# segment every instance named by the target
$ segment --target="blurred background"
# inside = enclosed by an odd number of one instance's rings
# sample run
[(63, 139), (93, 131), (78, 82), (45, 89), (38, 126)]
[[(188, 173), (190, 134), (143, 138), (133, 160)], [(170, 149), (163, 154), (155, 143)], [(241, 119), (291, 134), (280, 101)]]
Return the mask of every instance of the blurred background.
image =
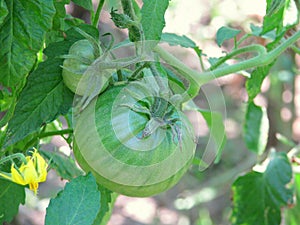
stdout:
[[(203, 107), (207, 107), (207, 98), (214, 108), (223, 114), (227, 137), (227, 141), (221, 161), (217, 164), (212, 164), (205, 171), (200, 171), (197, 165), (194, 165), (178, 184), (170, 190), (157, 196), (146, 198), (132, 198), (124, 196), (118, 196), (109, 225), (228, 225), (231, 211), (231, 185), (238, 175), (249, 170), (261, 159), (247, 150), (243, 142), (242, 132), (245, 103), (248, 98), (244, 87), (246, 78), (240, 75), (233, 74), (205, 85), (195, 100), (197, 104)], [(215, 37), (217, 30), (222, 26), (228, 26), (242, 30), (241, 36), (250, 31), (250, 24), (261, 25), (265, 11), (264, 1), (258, 0), (247, 1), (243, 0), (172, 0), (165, 16), (166, 24), (164, 32), (171, 32), (180, 35), (185, 35), (194, 40), (203, 52), (210, 57), (219, 57), (231, 50), (233, 43), (227, 40), (221, 48), (216, 44)], [(270, 128), (268, 149), (273, 147), (280, 151), (285, 151), (289, 149), (277, 141), (275, 134), (279, 133), (299, 143), (300, 139), (300, 81), (299, 70), (299, 56), (295, 56), (293, 52), (287, 51), (276, 63), (271, 73), (265, 80), (262, 87), (262, 93), (258, 95), (255, 101), (258, 105), (267, 106), (270, 123)], [(46, 209), (51, 197), (56, 196), (57, 192), (64, 188), (66, 181), (59, 178), (54, 171), (50, 171), (47, 181), (41, 184), (38, 196), (34, 196), (32, 192), (28, 191), (25, 205), (20, 206), (19, 214), (10, 225), (43, 225)], [(99, 27), (101, 34), (109, 32), (115, 35), (116, 43), (126, 39), (126, 30), (120, 30), (116, 28), (110, 18), (109, 12), (112, 7), (119, 9), (117, 0), (106, 1), (105, 9), (102, 13)], [(192, 50), (176, 47), (168, 47), (168, 50), (193, 69), (201, 70), (198, 58)], [(194, 128), (199, 136), (198, 153), (206, 147), (208, 130), (201, 118), (195, 114), (189, 114), (192, 121), (199, 124)], [(68, 155), (72, 153), (62, 137), (54, 137), (49, 144), (44, 145), (43, 149), (56, 149)], [(85, 10), (72, 4), (66, 7), (68, 13), (89, 22), (89, 16)], [(264, 44), (264, 40), (256, 37), (249, 40), (246, 44), (257, 43)], [(103, 42), (107, 42), (106, 38), (102, 36)], [(205, 61), (206, 69), (209, 64)], [(95, 6), (99, 3), (95, 0)]]

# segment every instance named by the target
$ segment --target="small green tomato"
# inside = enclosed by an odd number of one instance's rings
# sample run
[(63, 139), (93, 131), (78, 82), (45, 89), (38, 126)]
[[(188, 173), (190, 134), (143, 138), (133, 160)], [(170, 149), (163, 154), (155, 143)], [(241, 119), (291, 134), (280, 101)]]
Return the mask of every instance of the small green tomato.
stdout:
[[(68, 55), (64, 61), (62, 74), (64, 82), (69, 89), (73, 92), (79, 95), (83, 96), (86, 91), (88, 87), (88, 79), (82, 79), (85, 72), (98, 56), (95, 55), (95, 50), (92, 44), (88, 40), (84, 39), (76, 42), (70, 47)], [(100, 48), (100, 55), (102, 52)]]

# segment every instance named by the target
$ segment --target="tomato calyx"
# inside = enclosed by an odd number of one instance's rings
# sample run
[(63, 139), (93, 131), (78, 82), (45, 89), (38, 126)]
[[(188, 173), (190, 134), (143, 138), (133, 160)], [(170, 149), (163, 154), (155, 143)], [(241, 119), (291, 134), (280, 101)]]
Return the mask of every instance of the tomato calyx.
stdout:
[[(155, 103), (152, 108), (152, 117), (149, 121), (144, 130), (143, 133), (146, 137), (152, 133), (151, 128), (155, 131), (158, 127), (161, 127), (166, 129), (169, 128), (172, 130), (173, 141), (176, 142), (176, 141), (180, 144), (180, 149), (182, 149), (182, 136), (180, 126), (180, 117), (174, 116), (175, 114), (176, 116), (176, 110), (179, 109), (170, 102), (165, 99), (161, 98), (155, 98), (154, 103), (155, 101)], [(152, 119), (155, 121), (153, 125)]]
[(158, 96), (152, 96), (142, 99), (134, 93), (129, 90), (127, 90), (131, 96), (137, 100), (135, 104), (132, 105), (124, 104), (119, 105), (121, 106), (130, 108), (133, 112), (146, 115), (149, 119), (144, 128), (137, 136), (139, 139), (143, 139), (147, 138), (151, 135), (156, 132), (156, 130), (160, 128), (163, 129), (171, 129), (172, 133), (172, 137), (174, 142), (179, 144), (181, 149), (182, 134), (181, 133), (181, 120), (179, 116), (178, 117), (178, 112), (179, 108), (172, 104), (167, 98)]

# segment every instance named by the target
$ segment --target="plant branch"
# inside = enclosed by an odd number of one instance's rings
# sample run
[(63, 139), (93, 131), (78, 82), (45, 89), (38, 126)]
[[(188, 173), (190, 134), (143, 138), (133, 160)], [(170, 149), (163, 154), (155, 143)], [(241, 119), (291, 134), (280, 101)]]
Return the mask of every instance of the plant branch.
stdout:
[(296, 47), (298, 46), (292, 45), (291, 48), (295, 53), (300, 55), (300, 48)]
[[(273, 50), (267, 53), (263, 46), (257, 47), (258, 45), (249, 46), (238, 49), (229, 54), (235, 55), (247, 52), (245, 49), (249, 51), (249, 50), (254, 51), (259, 53), (258, 55), (252, 58), (239, 62), (235, 64), (212, 70), (201, 72), (196, 71), (190, 68), (174, 56), (159, 46), (154, 47), (154, 51), (158, 53), (163, 60), (183, 74), (190, 82), (190, 86), (187, 92), (190, 97), (191, 98), (195, 97), (198, 93), (202, 85), (215, 79), (224, 76), (244, 70), (259, 66), (263, 66), (269, 64), (273, 61), (288, 48), (294, 44), (300, 37), (300, 30), (288, 39), (283, 42)], [(230, 58), (227, 57), (225, 61)], [(224, 63), (222, 59), (221, 64)]]
[(102, 56), (96, 59), (91, 66), (95, 68), (94, 69), (98, 71), (102, 71), (106, 69), (121, 69), (125, 67), (129, 66), (136, 63), (142, 62), (151, 61), (151, 57), (150, 59), (147, 55), (140, 55), (142, 56), (137, 56), (122, 58), (114, 60), (107, 60)]
[(237, 42), (236, 45), (238, 46), (244, 41), (248, 38), (252, 36), (252, 34), (246, 34), (240, 38)]
[(97, 8), (96, 12), (92, 19), (92, 26), (96, 27), (97, 28), (99, 22), (101, 10), (102, 10), (105, 0), (100, 0), (100, 1)]
[(122, 7), (125, 14), (129, 16), (133, 21), (137, 21), (137, 17), (136, 15), (132, 4), (132, 0), (121, 0)]
[[(133, 1), (131, 0), (121, 0), (122, 8), (123, 8), (123, 12), (131, 18), (136, 24), (136, 26), (134, 26), (130, 29), (129, 30), (129, 36), (130, 40), (135, 42), (136, 54), (137, 55), (141, 55), (143, 51), (144, 47), (144, 35), (142, 26), (140, 23), (134, 7), (133, 5)], [(134, 38), (136, 40), (132, 40), (130, 37), (131, 32), (136, 33), (134, 32), (138, 32), (140, 36), (138, 39)]]
[(138, 66), (135, 70), (130, 77), (132, 79), (136, 79), (139, 75), (143, 69), (149, 66), (149, 62), (147, 62), (143, 63), (144, 64)]
[(219, 59), (215, 64), (211, 66), (208, 70), (214, 70), (218, 67), (224, 63), (229, 59), (231, 59), (237, 55), (244, 54), (242, 53), (257, 52), (258, 54), (259, 55), (266, 54), (266, 50), (263, 46), (259, 45), (249, 45), (251, 46), (246, 46), (235, 50), (229, 53), (225, 56)]
[(38, 135), (39, 138), (43, 138), (51, 136), (60, 135), (69, 134), (73, 133), (73, 129), (67, 129), (63, 130), (51, 131), (43, 133), (42, 133)]
[(10, 155), (1, 159), (0, 160), (0, 165), (4, 163), (4, 162), (11, 161), (12, 161), (12, 159), (16, 158), (20, 158), (22, 162), (26, 163), (27, 161), (26, 162), (26, 157), (21, 153), (17, 153)]
[(159, 72), (156, 67), (155, 62), (151, 62), (149, 66), (152, 73), (154, 77), (156, 82), (157, 82), (159, 89), (160, 92), (164, 94), (167, 93), (168, 93), (169, 88), (167, 86), (163, 81), (161, 76), (160, 76)]

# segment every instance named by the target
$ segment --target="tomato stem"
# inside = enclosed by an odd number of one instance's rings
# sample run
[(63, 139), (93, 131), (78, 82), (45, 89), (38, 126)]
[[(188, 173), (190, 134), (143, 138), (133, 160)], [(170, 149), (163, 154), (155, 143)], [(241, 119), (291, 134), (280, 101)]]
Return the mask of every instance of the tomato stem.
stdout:
[(300, 55), (300, 48), (296, 47), (298, 46), (292, 45), (291, 48), (295, 53)]
[(15, 158), (20, 158), (23, 163), (26, 163), (27, 162), (25, 156), (21, 153), (16, 153), (5, 157), (1, 159), (0, 160), (0, 165), (8, 161), (11, 161)]
[(136, 15), (132, 4), (132, 0), (121, 0), (122, 7), (125, 14), (129, 16), (133, 21), (137, 21), (138, 19)]
[(148, 61), (150, 60), (146, 57), (148, 56), (137, 56), (139, 57), (134, 56), (132, 57), (123, 58), (109, 61), (108, 60), (104, 60), (104, 57), (100, 57), (95, 60), (91, 66), (95, 67), (98, 71), (109, 69), (121, 69), (128, 66), (144, 61)]
[(224, 63), (229, 59), (232, 59), (234, 56), (239, 55), (244, 53), (253, 52), (257, 52), (258, 54), (257, 56), (261, 55), (266, 54), (266, 50), (263, 46), (259, 45), (252, 45), (250, 46), (246, 46), (235, 50), (229, 53), (225, 56), (220, 58), (216, 63), (211, 66), (208, 70), (214, 70), (218, 67)]
[(123, 78), (122, 71), (118, 69), (117, 72), (117, 74), (118, 82), (123, 81)]
[[(121, 0), (121, 2), (124, 14), (128, 15), (136, 24), (135, 26), (131, 28), (133, 30), (129, 30), (129, 37), (131, 41), (134, 41), (136, 51), (136, 55), (138, 56), (142, 54), (144, 47), (144, 35), (142, 26), (136, 13), (137, 12), (135, 7), (134, 6), (134, 2), (131, 0)], [(132, 33), (138, 32), (139, 34), (138, 36), (134, 35), (134, 37), (130, 37)]]
[(92, 26), (96, 27), (97, 29), (98, 25), (100, 18), (100, 14), (104, 4), (105, 0), (100, 0), (100, 1), (97, 8), (95, 15), (92, 15)]
[[(251, 68), (255, 67), (262, 66), (269, 64), (275, 60), (281, 54), (288, 48), (294, 44), (300, 37), (300, 30), (288, 39), (283, 42), (274, 49), (267, 53), (265, 47), (258, 45), (247, 46), (242, 48), (237, 49), (233, 51), (223, 58), (215, 65), (207, 71), (201, 72), (196, 71), (190, 68), (174, 56), (159, 46), (154, 47), (154, 51), (158, 53), (163, 60), (183, 74), (190, 82), (190, 86), (187, 92), (190, 98), (194, 98), (198, 93), (202, 85), (211, 81), (217, 78)], [(252, 58), (239, 62), (235, 64), (226, 66), (221, 68), (216, 68), (227, 60), (234, 56), (244, 53), (255, 51), (259, 54)]]
[(142, 64), (137, 67), (131, 75), (130, 78), (132, 79), (136, 79), (140, 74), (143, 69), (149, 66), (149, 64), (150, 63), (146, 62)]
[(156, 67), (155, 62), (151, 62), (149, 68), (150, 66), (150, 69), (152, 73), (159, 88), (159, 91), (163, 94), (168, 93), (169, 91), (168, 87), (167, 87), (166, 83), (164, 83), (157, 68)]
[(63, 130), (51, 131), (42, 133), (38, 135), (39, 138), (43, 138), (51, 136), (60, 135), (60, 136), (66, 134), (71, 134), (73, 133), (73, 129), (65, 129)]

